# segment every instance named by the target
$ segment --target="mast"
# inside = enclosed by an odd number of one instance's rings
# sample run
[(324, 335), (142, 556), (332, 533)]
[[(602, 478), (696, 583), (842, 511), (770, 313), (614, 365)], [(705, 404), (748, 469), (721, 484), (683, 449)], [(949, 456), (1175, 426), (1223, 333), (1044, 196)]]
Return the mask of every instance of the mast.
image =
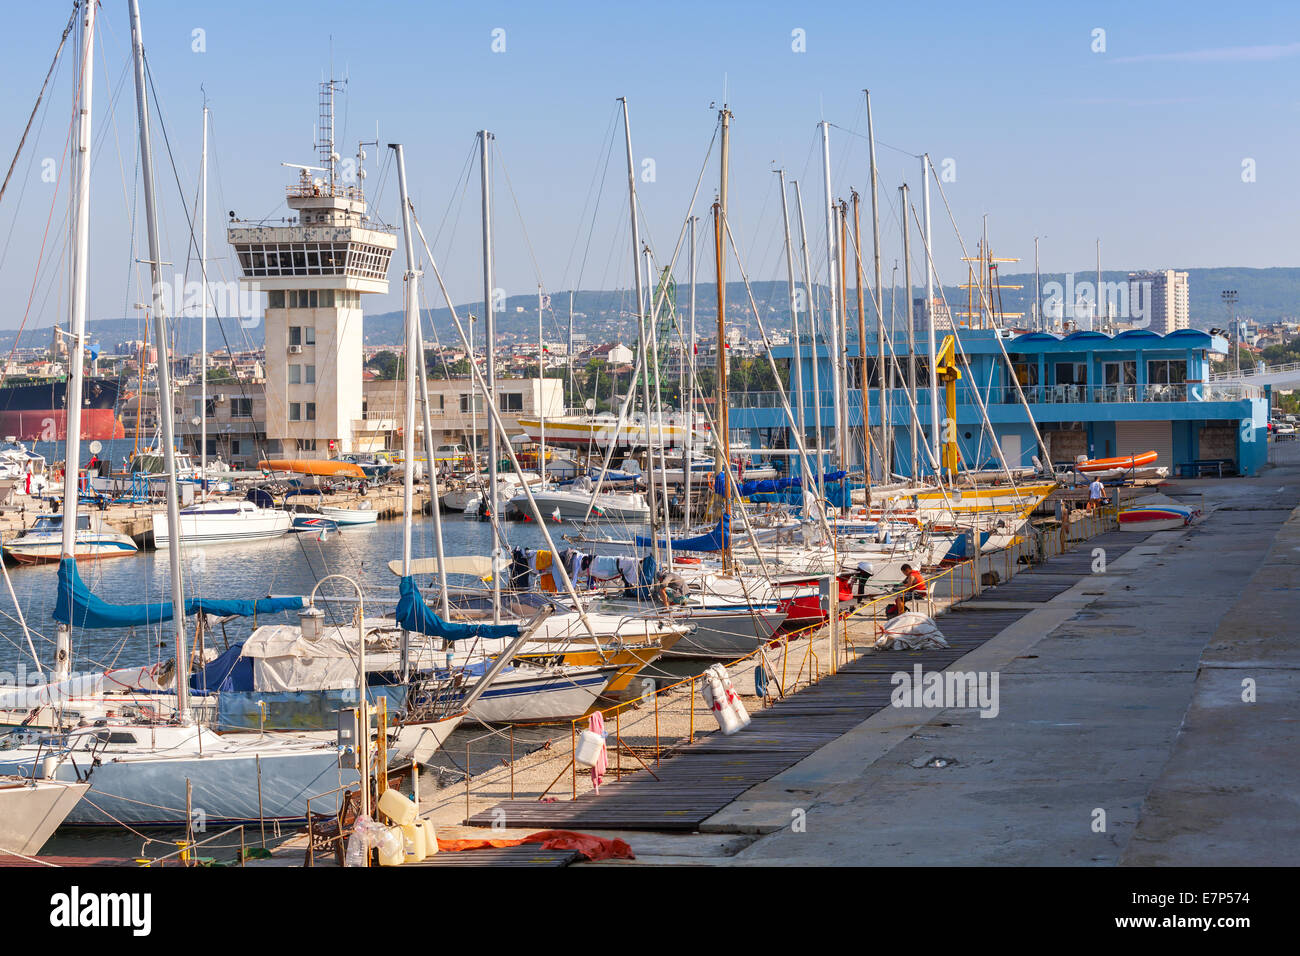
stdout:
[(1101, 278), (1101, 263), (1100, 238), (1096, 239), (1096, 272), (1097, 278), (1094, 297), (1094, 320), (1092, 329), (1095, 330), (1098, 324), (1097, 320), (1101, 319), (1101, 293), (1102, 289)]
[(568, 377), (568, 393), (565, 398), (564, 409), (567, 413), (569, 401), (573, 395), (573, 354), (574, 348), (573, 331), (574, 309), (574, 292), (570, 289), (569, 296), (569, 303), (567, 349), (566, 354)]
[(189, 683), (190, 661), (188, 656), (183, 584), (181, 572), (181, 538), (175, 450), (173, 398), (162, 296), (162, 283), (157, 216), (155, 206), (152, 151), (149, 123), (143, 47), (138, 0), (129, 0), (144, 201), (151, 279), (155, 343), (158, 353), (157, 377), (159, 393), (159, 408), (166, 476), (166, 497), (168, 524), (170, 530), (169, 555), (176, 656), (175, 678), (178, 715), (182, 724), (189, 721)]
[(830, 300), (829, 305), (830, 333), (828, 337), (830, 352), (832, 379), (832, 389), (838, 466), (842, 468), (847, 467), (843, 457), (844, 442), (843, 435), (846, 411), (841, 400), (841, 357), (839, 353), (838, 278), (837, 274), (839, 253), (835, 230), (836, 207), (832, 192), (829, 134), (829, 122), (823, 120), (820, 124), (822, 135), (822, 141), (827, 257), (827, 272)]
[[(84, 340), (88, 301), (89, 193), (91, 164), (94, 31), (96, 3), (91, 0), (83, 4), (79, 16), (81, 55), (73, 146), (73, 231), (71, 269), (69, 375), (66, 394), (66, 414), (63, 517), (61, 554), (64, 559), (75, 559), (79, 480), (82, 391), (84, 372)], [(52, 681), (68, 677), (70, 665), (69, 625), (59, 624)]]
[(689, 283), (690, 287), (689, 298), (689, 385), (684, 401), (687, 413), (687, 435), (683, 457), (684, 507), (684, 521), (688, 527), (691, 519), (691, 487), (694, 440), (694, 407), (697, 383), (696, 378), (696, 280), (697, 276), (696, 261), (696, 224), (699, 218), (692, 215), (689, 220)]
[[(492, 138), (491, 132), (483, 129), (480, 135), (484, 294), (487, 372), (486, 402), (489, 406), (495, 404), (495, 343), (495, 312), (493, 298), (493, 270), (491, 221), (490, 142)], [(494, 559), (498, 549), (499, 539), (497, 448), (498, 434), (496, 417), (489, 408), (488, 427), (488, 459), (489, 468), (488, 511), (492, 532), (492, 551)], [(500, 574), (492, 573), (493, 623), (500, 623), (501, 602)], [(526, 483), (521, 474), (520, 481)]]
[[(796, 395), (796, 410), (799, 432), (796, 448), (802, 445), (806, 427), (805, 397), (803, 387), (802, 354), (798, 317), (798, 308), (793, 251), (784, 169), (778, 169), (781, 196), (787, 273), (788, 296), (791, 315), (791, 332), (793, 340), (793, 369), (792, 382)], [(800, 459), (803, 469), (803, 475), (801, 499), (805, 504), (813, 486), (813, 478), (806, 460), (801, 454)]]
[(538, 352), (539, 374), (538, 401), (538, 413), (540, 434), (539, 449), (539, 471), (542, 487), (545, 487), (546, 473), (546, 459), (544, 405), (544, 385), (545, 375), (543, 329), (543, 294), (542, 285), (538, 284)]
[[(732, 490), (730, 464), (728, 386), (727, 379), (728, 363), (726, 351), (725, 317), (725, 269), (724, 236), (727, 208), (729, 156), (729, 123), (731, 114), (725, 104), (719, 113), (721, 129), (719, 199), (713, 206), (715, 237), (715, 262), (717, 281), (717, 358), (718, 372), (717, 381), (716, 418), (719, 431), (721, 459), (717, 468), (722, 472), (724, 497), (723, 508), (725, 534), (724, 544), (729, 541)], [(730, 548), (723, 547), (723, 571), (729, 570), (731, 565)]]
[(870, 509), (871, 501), (870, 417), (869, 383), (865, 339), (866, 332), (863, 287), (863, 266), (861, 249), (860, 196), (855, 188), (851, 193), (853, 207), (854, 227), (853, 231), (856, 278), (855, 284), (858, 316), (859, 354), (859, 385), (862, 397), (862, 446), (861, 450), (865, 485), (865, 506)]
[[(643, 362), (643, 398), (646, 418), (645, 427), (648, 472), (647, 476), (648, 488), (647, 501), (649, 508), (653, 554), (657, 562), (659, 558), (658, 536), (659, 522), (653, 480), (653, 445), (651, 423), (651, 404), (649, 384), (650, 369), (646, 323), (648, 319), (644, 303), (643, 279), (640, 260), (641, 248), (637, 207), (635, 174), (627, 99), (620, 97), (625, 128), (626, 155), (629, 189), (635, 298), (638, 314), (639, 341)], [(635, 380), (628, 387), (635, 388)]]
[(931, 247), (931, 220), (930, 211), (929, 156), (926, 152), (922, 157), (922, 194), (924, 229), (922, 240), (925, 253), (925, 300), (923, 308), (928, 338), (929, 362), (929, 380), (931, 419), (931, 451), (937, 482), (939, 475), (940, 447), (940, 415), (937, 367), (937, 344), (935, 318), (933, 310), (933, 273)]
[[(839, 445), (842, 467), (846, 472), (849, 467), (849, 451), (851, 444), (849, 437), (848, 421), (849, 417), (847, 346), (847, 205), (842, 199), (838, 205), (839, 243), (840, 254), (839, 259), (840, 306), (838, 320), (837, 359), (841, 367), (840, 382), (842, 392), (840, 403), (845, 426), (840, 436)], [(848, 490), (847, 475), (843, 482), (846, 509), (852, 504)]]
[(908, 220), (908, 211), (909, 189), (905, 182), (900, 188), (900, 196), (903, 220), (902, 225), (906, 318), (908, 357), (908, 388), (911, 412), (910, 419), (910, 450), (911, 454), (910, 477), (914, 481), (919, 477), (918, 456), (918, 417), (916, 413), (916, 357), (915, 324), (912, 313), (912, 292), (910, 250), (910, 232)]
[(796, 204), (799, 221), (806, 297), (808, 308), (812, 357), (811, 363), (814, 404), (816, 455), (815, 467), (819, 501), (824, 501), (825, 496), (824, 477), (826, 463), (823, 450), (823, 439), (821, 397), (819, 382), (819, 357), (817, 327), (818, 321), (816, 312), (812, 307), (812, 276), (805, 220), (801, 197), (801, 191), (798, 181), (793, 181), (796, 193)]
[(880, 227), (878, 203), (878, 179), (874, 131), (869, 90), (864, 90), (868, 130), (871, 198), (873, 226), (873, 250), (875, 289), (875, 304), (878, 323), (878, 373), (880, 393), (881, 442), (879, 452), (882, 465), (882, 480), (888, 482), (892, 479), (893, 453), (891, 414), (891, 399), (892, 371), (886, 357), (883, 311), (883, 298)]
[(430, 504), (434, 527), (435, 550), (438, 563), (438, 575), (440, 590), (440, 606), (443, 619), (450, 619), (449, 596), (445, 563), (444, 545), (436, 461), (434, 453), (427, 375), (421, 328), (417, 325), (417, 344), (420, 396), (426, 456), (429, 463), (429, 484)]
[(1041, 314), (1040, 280), (1039, 261), (1039, 236), (1035, 236), (1034, 241), (1035, 255), (1034, 259), (1035, 263), (1035, 294), (1033, 316), (1034, 321), (1033, 326), (1035, 331), (1043, 331), (1044, 325)]
[[(664, 407), (663, 403), (657, 327), (654, 321), (658, 314), (653, 304), (657, 298), (661, 308), (667, 291), (667, 269), (662, 278), (647, 289), (647, 301), (649, 360), (646, 372), (648, 376), (652, 365), (654, 374), (655, 431), (659, 452), (660, 486), (663, 520), (666, 564), (671, 567), (673, 560), (671, 522), (669, 511), (669, 498), (666, 474), (667, 468), (666, 447), (663, 430)], [(648, 489), (653, 496), (655, 490), (653, 452), (652, 448), (646, 457), (650, 468), (647, 478)], [(650, 249), (648, 245), (644, 249), (646, 276), (654, 276), (653, 263)], [(662, 288), (663, 294), (655, 296), (655, 288)]]
[(202, 112), (202, 143), (200, 177), (201, 181), (201, 226), (200, 259), (202, 289), (201, 300), (201, 351), (200, 374), (201, 381), (200, 424), (200, 485), (203, 497), (207, 498), (207, 408), (206, 401), (207, 339), (206, 332), (208, 289), (207, 271), (207, 157), (208, 109), (205, 102)]
[[(422, 356), (417, 355), (419, 336), (418, 306), (416, 297), (417, 279), (403, 149), (401, 144), (389, 144), (396, 157), (406, 263), (406, 271), (404, 275), (405, 337), (406, 351), (403, 456), (405, 463), (403, 485), (402, 576), (407, 577), (411, 572), (413, 525), (415, 442), (415, 397), (417, 378), (417, 362), (422, 362)], [(405, 683), (409, 677), (409, 634), (403, 629), (400, 642), (401, 680)]]

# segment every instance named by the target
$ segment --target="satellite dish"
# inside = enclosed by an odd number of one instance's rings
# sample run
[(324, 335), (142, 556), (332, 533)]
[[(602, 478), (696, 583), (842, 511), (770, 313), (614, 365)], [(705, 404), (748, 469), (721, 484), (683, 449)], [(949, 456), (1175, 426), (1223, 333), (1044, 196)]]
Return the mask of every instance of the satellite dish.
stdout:
[(365, 149), (361, 149), (358, 154), (358, 159), (362, 161), (366, 160), (367, 156)]
[(196, 416), (191, 419), (191, 424), (196, 427), (201, 426), (201, 419)]
[(103, 447), (101, 442), (97, 440), (90, 442), (89, 449), (93, 454), (97, 454), (101, 451)]
[(591, 398), (585, 399), (585, 406), (586, 410), (591, 411), (595, 410), (595, 400)]
[(367, 176), (367, 170), (363, 169), (358, 170), (358, 175), (361, 180), (365, 180)]

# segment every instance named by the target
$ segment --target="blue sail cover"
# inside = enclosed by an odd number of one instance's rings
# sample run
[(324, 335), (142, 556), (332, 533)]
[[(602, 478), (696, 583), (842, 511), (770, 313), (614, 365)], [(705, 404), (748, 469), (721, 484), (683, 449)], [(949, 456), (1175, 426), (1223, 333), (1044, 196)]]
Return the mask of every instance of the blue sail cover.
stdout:
[[(777, 493), (788, 489), (801, 487), (801, 476), (794, 475), (789, 477), (741, 482), (737, 482), (735, 487), (738, 497), (748, 497), (755, 494)], [(726, 473), (720, 472), (715, 475), (714, 487), (716, 495), (724, 494), (726, 486)], [(822, 480), (826, 483), (840, 482), (848, 473), (844, 471), (834, 471), (826, 474)]]
[[(59, 565), (57, 598), (53, 616), (56, 621), (85, 629), (106, 629), (148, 625), (170, 620), (173, 616), (173, 602), (125, 605), (111, 604), (91, 593), (80, 577), (74, 559), (62, 558)], [(200, 612), (221, 616), (248, 616), (299, 609), (304, 606), (303, 598), (295, 596), (284, 598), (266, 598), (255, 600), (217, 600), (198, 598), (186, 601), (185, 614), (192, 615)]]
[[(715, 528), (704, 534), (685, 538), (674, 538), (671, 543), (673, 551), (719, 552), (730, 545), (729, 522), (729, 516), (724, 514)], [(637, 535), (636, 540), (637, 547), (649, 547), (652, 539), (648, 536)], [(658, 546), (666, 550), (669, 543), (661, 539)]]
[(475, 624), (445, 621), (430, 609), (420, 596), (412, 575), (401, 578), (396, 615), (397, 624), (406, 630), (441, 638), (448, 641), (477, 637), (486, 638), (516, 637), (521, 629), (517, 624)]

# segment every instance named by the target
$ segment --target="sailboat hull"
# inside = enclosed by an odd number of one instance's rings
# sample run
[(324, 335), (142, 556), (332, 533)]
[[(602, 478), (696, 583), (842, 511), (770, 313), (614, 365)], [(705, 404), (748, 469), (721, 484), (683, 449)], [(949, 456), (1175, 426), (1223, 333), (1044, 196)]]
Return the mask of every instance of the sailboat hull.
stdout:
[[(311, 797), (313, 811), (338, 811), (340, 794), (318, 795), (359, 781), (357, 771), (340, 768), (335, 750), (322, 748), (291, 753), (217, 753), (176, 757), (148, 754), (127, 754), (104, 760), (99, 766), (80, 768), (89, 772), (90, 790), (66, 817), (66, 825), (91, 826), (176, 827), (186, 824), (186, 782), (191, 785), (190, 809), (200, 814), (206, 827), (267, 822), (291, 823), (306, 820), (306, 802)], [(59, 764), (55, 779), (74, 783), (78, 772), (69, 760)], [(30, 772), (30, 767), (12, 766), (0, 762), (0, 772)]]
[(31, 781), (0, 780), (0, 850), (25, 855), (37, 854), (49, 838), (73, 810), (89, 787), (84, 783), (38, 780), (33, 787)]

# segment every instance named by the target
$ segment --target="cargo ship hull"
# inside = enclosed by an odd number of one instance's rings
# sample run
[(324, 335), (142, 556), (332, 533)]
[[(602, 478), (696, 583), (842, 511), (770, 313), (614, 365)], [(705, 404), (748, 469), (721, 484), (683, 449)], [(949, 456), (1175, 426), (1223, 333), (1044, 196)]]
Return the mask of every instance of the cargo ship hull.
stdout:
[[(67, 383), (63, 381), (44, 382), (0, 386), (0, 436), (12, 436), (21, 441), (58, 441), (67, 439), (66, 402)], [(82, 440), (111, 440), (125, 437), (124, 427), (116, 415), (119, 387), (116, 381), (91, 378), (84, 383), (80, 436)]]

